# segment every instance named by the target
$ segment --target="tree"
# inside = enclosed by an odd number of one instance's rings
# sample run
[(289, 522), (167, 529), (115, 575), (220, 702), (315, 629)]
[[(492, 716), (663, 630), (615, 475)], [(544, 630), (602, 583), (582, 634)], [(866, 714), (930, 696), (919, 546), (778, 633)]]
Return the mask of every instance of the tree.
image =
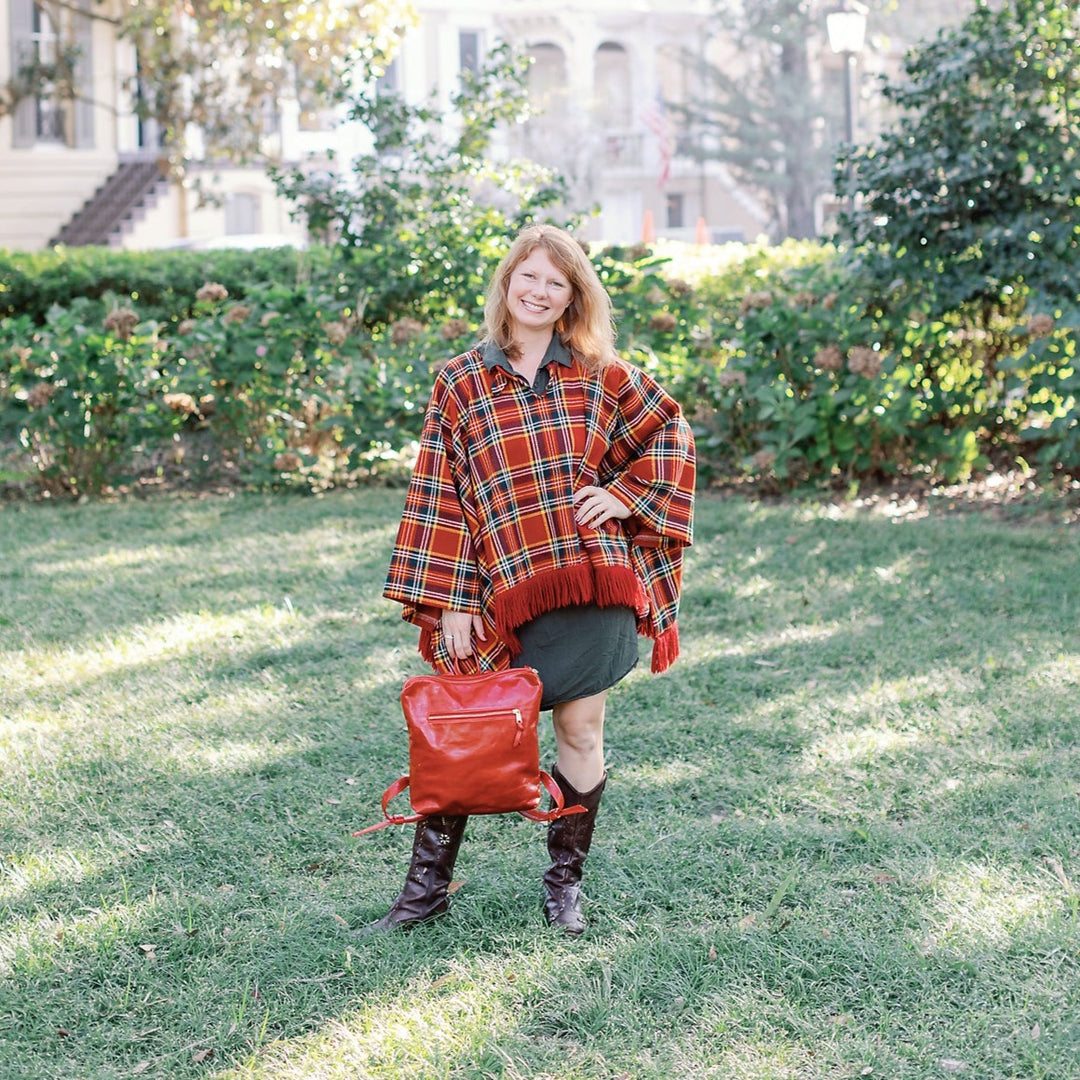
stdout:
[(423, 316), (441, 304), (445, 314), (477, 319), (487, 279), (515, 232), (526, 223), (547, 215), (566, 217), (567, 187), (563, 176), (529, 162), (500, 161), (490, 150), (497, 128), (524, 119), (527, 113), (526, 77), (529, 61), (503, 45), (492, 52), (478, 72), (462, 71), (462, 84), (444, 112), (433, 103), (415, 105), (381, 89), (371, 80), (355, 80), (349, 94), (349, 116), (373, 133), (373, 149), (333, 172), (311, 173), (305, 165), (272, 170), (280, 195), (293, 202), (311, 234), (336, 244), (363, 294), (359, 316), (368, 326), (381, 326), (404, 316)]
[(730, 67), (686, 57), (700, 72), (703, 90), (681, 112), (689, 126), (703, 130), (707, 143), (698, 149), (700, 156), (723, 161), (740, 180), (760, 192), (771, 213), (773, 237), (807, 238), (817, 234), (815, 204), (818, 196), (829, 189), (833, 151), (821, 138), (825, 110), (810, 78), (811, 44), (820, 39), (819, 16), (807, 0), (762, 0), (758, 3), (727, 6), (715, 16), (725, 35), (730, 35), (739, 63)]
[(981, 0), (967, 19), (906, 56), (904, 81), (884, 88), (885, 99), (895, 107), (898, 120), (875, 144), (858, 149), (838, 165), (837, 180), (841, 187), (850, 181), (858, 204), (841, 222), (844, 237), (858, 250), (881, 285), (903, 284), (920, 297), (931, 316), (957, 310), (970, 303), (994, 305), (1025, 291), (1044, 309), (1075, 308), (1078, 299), (1077, 272), (1080, 254), (1080, 12), (1072, 0), (1009, 0), (995, 5)]
[(75, 0), (38, 0), (38, 6), (62, 35), (54, 57), (28, 57), (0, 93), (0, 107), (9, 112), (28, 96), (36, 96), (43, 90), (73, 99), (79, 94), (81, 57), (76, 28), (87, 20), (111, 23), (118, 38), (133, 41), (138, 51), (138, 84), (131, 87), (140, 117), (155, 120), (162, 134), (162, 152), (176, 175), (185, 171), (193, 129), (198, 129), (205, 159), (243, 163), (263, 157), (266, 135), (276, 121), (278, 102), (284, 98), (312, 99), (323, 105), (339, 100), (346, 77), (358, 67), (378, 73), (396, 50), (405, 28), (416, 19), (412, 4), (388, 0), (122, 0), (109, 4)]

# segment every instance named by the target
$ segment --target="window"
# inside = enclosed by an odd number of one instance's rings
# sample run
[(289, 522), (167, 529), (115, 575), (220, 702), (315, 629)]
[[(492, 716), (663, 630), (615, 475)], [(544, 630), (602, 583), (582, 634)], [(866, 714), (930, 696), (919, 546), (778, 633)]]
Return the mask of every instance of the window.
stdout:
[(94, 116), (96, 109), (93, 90), (93, 19), (75, 3), (38, 4), (30, 0), (8, 0), (7, 9), (12, 55), (13, 74), (28, 78), (33, 92), (17, 101), (12, 112), (12, 147), (28, 149), (41, 143), (84, 149), (94, 147)]
[(479, 31), (463, 30), (458, 34), (459, 46), (459, 70), (463, 72), (467, 71), (475, 73), (480, 70), (482, 53), (482, 36)]
[[(67, 140), (67, 116), (63, 101), (57, 95), (55, 86), (46, 80), (39, 86), (35, 106), (35, 134), (38, 142), (65, 144)], [(60, 58), (60, 44), (58, 32), (48, 13), (35, 3), (32, 12), (32, 62), (37, 69), (47, 71), (49, 67), (55, 66)]]
[(164, 146), (165, 132), (154, 116), (155, 99), (152, 87), (144, 76), (143, 67), (142, 50), (137, 45), (135, 53), (136, 72), (134, 90), (137, 124), (137, 144), (140, 149), (158, 149)]
[(532, 62), (529, 67), (528, 76), (529, 99), (534, 111), (543, 123), (562, 123), (567, 103), (567, 78), (565, 54), (559, 46), (549, 43), (542, 43), (533, 46), (530, 50)]
[(685, 202), (684, 195), (680, 193), (669, 193), (666, 197), (666, 224), (668, 228), (682, 228), (685, 224)]
[(377, 81), (377, 93), (382, 94), (394, 94), (399, 92), (401, 78), (398, 58), (395, 57), (387, 66)]
[(631, 128), (633, 95), (629, 56), (626, 49), (617, 43), (605, 42), (598, 47), (594, 59), (594, 79), (597, 115), (601, 123), (608, 127)]

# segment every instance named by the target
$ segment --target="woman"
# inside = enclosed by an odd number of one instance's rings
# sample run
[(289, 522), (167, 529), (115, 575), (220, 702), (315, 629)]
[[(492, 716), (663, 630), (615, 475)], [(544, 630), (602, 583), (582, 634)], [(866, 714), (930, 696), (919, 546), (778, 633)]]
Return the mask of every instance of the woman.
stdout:
[[(637, 664), (637, 634), (653, 638), (652, 669), (664, 671), (678, 655), (677, 618), (683, 547), (691, 543), (694, 473), (692, 436), (677, 404), (647, 374), (620, 360), (615, 350), (611, 302), (582, 246), (565, 231), (543, 224), (524, 229), (498, 268), (490, 285), (485, 311), (486, 334), (478, 347), (449, 361), (437, 375), (383, 595), (403, 604), (403, 617), (420, 627), (420, 652), (436, 669), (486, 670), (526, 664), (538, 669), (544, 688), (542, 708), (551, 709), (558, 753), (552, 772), (570, 804), (582, 804), (587, 812), (552, 821), (547, 835), (552, 864), (544, 877), (546, 920), (573, 935), (584, 931), (581, 879), (605, 782), (603, 735), (607, 691)], [(443, 816), (418, 824), (406, 885), (376, 929), (408, 926), (446, 912), (452, 871), (468, 818)]]

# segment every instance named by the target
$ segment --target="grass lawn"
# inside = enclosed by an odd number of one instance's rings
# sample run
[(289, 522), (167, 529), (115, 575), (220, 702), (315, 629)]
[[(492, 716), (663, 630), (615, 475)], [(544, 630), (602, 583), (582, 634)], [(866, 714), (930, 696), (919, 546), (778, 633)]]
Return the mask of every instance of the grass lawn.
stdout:
[(610, 780), (587, 870), (590, 928), (581, 940), (563, 940), (540, 917), (543, 829), (515, 817), (473, 819), (461, 852), (451, 915), (409, 934), (355, 939), (348, 930), (380, 916), (402, 883), (412, 833), (394, 827), (354, 840), (349, 831), (378, 820), (381, 790), (406, 767), (404, 727), (396, 697), (404, 676), (422, 670), (413, 632), (379, 594), (402, 492), (376, 490), (313, 499), (253, 497), (0, 507), (0, 1076), (5, 1080), (97, 1080), (101, 1078), (513, 1078), (517, 1080), (813, 1080), (848, 1077), (1064, 1080), (1080, 1071), (1080, 527), (1059, 517), (871, 509), (703, 497), (681, 621), (684, 656), (667, 676), (649, 676), (647, 660), (610, 695), (608, 741)]

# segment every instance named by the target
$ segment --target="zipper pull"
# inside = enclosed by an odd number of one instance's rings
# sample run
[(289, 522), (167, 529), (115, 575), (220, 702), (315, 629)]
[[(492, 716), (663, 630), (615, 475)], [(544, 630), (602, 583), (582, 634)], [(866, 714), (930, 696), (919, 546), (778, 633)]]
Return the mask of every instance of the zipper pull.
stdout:
[(519, 745), (522, 739), (524, 731), (524, 723), (521, 710), (514, 708), (513, 712), (517, 729), (513, 744), (514, 748)]

